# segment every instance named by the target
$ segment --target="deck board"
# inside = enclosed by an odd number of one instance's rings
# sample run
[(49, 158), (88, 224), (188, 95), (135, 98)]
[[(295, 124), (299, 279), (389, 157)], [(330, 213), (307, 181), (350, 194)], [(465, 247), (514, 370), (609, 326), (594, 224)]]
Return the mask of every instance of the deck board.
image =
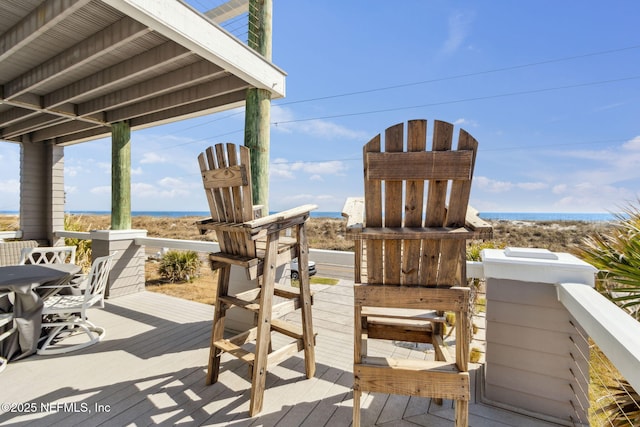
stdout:
[[(64, 426), (81, 424), (85, 426), (134, 424), (138, 426), (164, 424), (259, 426), (348, 426), (351, 422), (352, 400), (351, 396), (353, 348), (352, 323), (352, 282), (342, 280), (337, 286), (320, 286), (315, 288), (313, 316), (314, 327), (318, 333), (316, 350), (317, 370), (314, 378), (305, 378), (302, 352), (268, 371), (263, 411), (253, 419), (248, 417), (250, 387), (246, 365), (225, 353), (218, 383), (205, 386), (206, 365), (213, 307), (150, 292), (144, 292), (108, 300), (104, 310), (92, 310), (88, 316), (95, 323), (106, 328), (108, 334), (101, 343), (73, 353), (55, 356), (33, 356), (10, 364), (0, 375), (0, 403), (34, 402), (39, 408), (35, 413), (0, 413), (0, 425)], [(363, 398), (363, 425), (397, 426), (410, 425), (452, 425), (453, 407), (449, 400), (440, 407), (425, 399), (370, 393)], [(546, 425), (540, 421), (474, 401), (470, 406), (470, 421), (473, 426), (521, 426)], [(371, 343), (372, 354), (433, 358), (433, 352), (387, 343)], [(77, 402), (78, 407), (49, 412), (41, 411), (40, 404)], [(110, 410), (96, 411), (96, 404)], [(276, 347), (280, 340), (273, 339)]]

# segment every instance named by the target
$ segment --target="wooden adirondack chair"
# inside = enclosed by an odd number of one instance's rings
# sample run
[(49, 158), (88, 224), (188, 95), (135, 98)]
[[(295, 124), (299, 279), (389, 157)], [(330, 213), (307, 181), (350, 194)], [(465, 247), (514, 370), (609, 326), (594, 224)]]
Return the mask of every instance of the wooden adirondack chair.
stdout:
[[(227, 352), (248, 364), (252, 383), (250, 409), (251, 417), (261, 411), (268, 365), (276, 364), (304, 349), (306, 376), (311, 379), (315, 372), (315, 339), (312, 326), (311, 301), (308, 266), (308, 246), (305, 224), (316, 205), (306, 205), (275, 214), (257, 218), (259, 211), (252, 206), (252, 193), (249, 149), (243, 146), (237, 147), (233, 144), (218, 144), (214, 147), (210, 147), (198, 157), (204, 186), (212, 217), (197, 224), (201, 232), (215, 231), (221, 252), (210, 254), (211, 268), (218, 271), (217, 295), (215, 305), (207, 378), (207, 385), (217, 382), (222, 352)], [(253, 328), (228, 339), (224, 339), (226, 311), (232, 307), (239, 307), (255, 313), (257, 325)], [(299, 264), (299, 291), (293, 287), (281, 288), (275, 284), (276, 268), (297, 257)], [(256, 288), (233, 295), (229, 294), (230, 269), (233, 264), (246, 269), (248, 279), (256, 282)], [(283, 334), (293, 339), (291, 343), (276, 350), (271, 349), (271, 332)], [(277, 318), (300, 307), (301, 326)], [(274, 305), (274, 296), (285, 298), (284, 304)], [(248, 350), (245, 344), (255, 341), (255, 350)], [(287, 237), (288, 229), (295, 238)]]
[[(470, 385), (468, 370), (470, 330), (470, 292), (466, 280), (466, 240), (475, 237), (489, 237), (491, 228), (478, 218), (466, 214), (477, 147), (476, 139), (461, 129), (456, 150), (452, 149), (453, 125), (438, 121), (434, 122), (432, 151), (426, 149), (426, 120), (408, 121), (405, 149), (404, 132), (405, 126), (401, 123), (386, 129), (383, 146), (380, 134), (366, 144), (363, 150), (365, 199), (350, 199), (345, 206), (348, 234), (356, 240), (356, 284), (354, 290), (354, 392), (353, 425), (360, 426), (360, 399), (363, 391), (456, 400), (456, 426), (467, 426)], [(367, 341), (371, 339), (379, 339), (433, 344), (436, 361), (408, 360), (368, 356)], [(455, 357), (451, 356), (443, 343), (442, 326), (445, 310), (456, 314)]]

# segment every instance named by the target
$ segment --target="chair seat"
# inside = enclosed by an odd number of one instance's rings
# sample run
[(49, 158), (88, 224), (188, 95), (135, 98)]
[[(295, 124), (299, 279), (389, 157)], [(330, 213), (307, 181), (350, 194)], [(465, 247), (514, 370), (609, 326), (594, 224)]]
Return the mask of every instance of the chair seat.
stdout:
[[(105, 335), (105, 329), (92, 324), (87, 318), (86, 311), (94, 305), (103, 306), (103, 300), (110, 270), (116, 253), (107, 256), (99, 257), (94, 260), (90, 273), (87, 278), (84, 294), (80, 295), (68, 295), (54, 294), (44, 299), (43, 316), (53, 315), (51, 321), (42, 323), (42, 329), (51, 329), (38, 350), (38, 354), (59, 354), (77, 350), (99, 342)], [(83, 333), (86, 337), (85, 341), (78, 342), (77, 332)], [(60, 290), (68, 288), (68, 286), (61, 286)]]
[(102, 299), (98, 296), (94, 297), (85, 302), (85, 295), (55, 295), (46, 299), (44, 303), (43, 315), (68, 312), (75, 310), (81, 311), (85, 307), (90, 306)]
[[(262, 239), (255, 242), (256, 250), (256, 256), (248, 256), (218, 252), (210, 254), (209, 258), (212, 262), (212, 268), (215, 269), (227, 264), (236, 265), (246, 269), (248, 279), (252, 281), (263, 274), (264, 260), (266, 253), (266, 240)], [(278, 243), (277, 254), (279, 259), (285, 259), (289, 260), (296, 257), (296, 239), (281, 237)], [(283, 261), (278, 261), (279, 265)]]

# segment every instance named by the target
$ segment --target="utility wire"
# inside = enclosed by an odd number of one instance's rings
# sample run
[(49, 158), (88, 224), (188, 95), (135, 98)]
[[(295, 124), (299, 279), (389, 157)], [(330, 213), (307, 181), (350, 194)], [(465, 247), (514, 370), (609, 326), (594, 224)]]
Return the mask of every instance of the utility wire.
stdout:
[[(297, 123), (301, 122), (330, 119), (357, 116), (382, 113), (443, 105), (492, 99), (533, 94), (561, 90), (615, 83), (640, 79), (640, 75), (622, 78), (582, 83), (578, 84), (536, 89), (499, 94), (445, 101), (409, 106), (391, 108), (361, 112), (347, 113), (282, 121), (276, 122), (270, 124), (276, 126), (283, 124)], [(214, 139), (244, 131), (242, 129), (236, 130), (213, 136), (165, 147), (162, 149), (169, 149)], [(229, 117), (240, 114), (242, 112), (237, 112), (225, 117)], [(200, 124), (186, 129), (189, 129), (202, 125), (204, 124)]]
[[(456, 75), (430, 79), (416, 82), (412, 82), (376, 88), (318, 97), (284, 102), (274, 102), (273, 106), (282, 106), (358, 95), (402, 88), (444, 81), (495, 73), (538, 66), (547, 64), (570, 61), (574, 60), (633, 50), (640, 49), (640, 44), (631, 46), (588, 53), (516, 65)], [(213, 119), (196, 125), (181, 129), (174, 134), (229, 118), (243, 113), (241, 111), (222, 117)], [(299, 121), (306, 121), (365, 114), (372, 114), (371, 113), (357, 113), (297, 120), (277, 122), (275, 124), (281, 124)], [(515, 94), (535, 93), (537, 91), (526, 91), (516, 93), (477, 98), (471, 98), (470, 100), (490, 99), (492, 97), (512, 96)], [(378, 112), (382, 112), (395, 111), (403, 109), (418, 108), (422, 106), (417, 106), (413, 107), (401, 107), (394, 109), (379, 110)], [(423, 105), (428, 106), (442, 105), (459, 102), (465, 102), (465, 100), (460, 100), (433, 104)], [(554, 88), (540, 89), (539, 91), (555, 90)], [(582, 84), (583, 87), (590, 84)], [(573, 87), (578, 87), (582, 85), (576, 85)], [(600, 84), (597, 82), (591, 84)]]
[(312, 98), (302, 100), (282, 102), (274, 105), (287, 105), (324, 100), (370, 93), (408, 87), (450, 80), (514, 70), (532, 67), (554, 63), (563, 62), (584, 58), (603, 55), (637, 49), (640, 49), (640, 44), (628, 47), (588, 53), (584, 54), (552, 59), (529, 63), (487, 70), (437, 78), (420, 81), (375, 88), (358, 91)]
[(338, 114), (323, 116), (289, 120), (271, 123), (275, 125), (309, 121), (348, 117), (398, 111), (459, 103), (508, 97), (526, 95), (561, 90), (615, 83), (625, 81), (640, 79), (640, 75), (622, 78), (598, 81), (569, 85), (512, 92), (468, 98), (464, 98), (456, 100), (443, 101), (417, 105), (411, 106), (398, 107), (367, 111), (363, 112), (358, 112)]

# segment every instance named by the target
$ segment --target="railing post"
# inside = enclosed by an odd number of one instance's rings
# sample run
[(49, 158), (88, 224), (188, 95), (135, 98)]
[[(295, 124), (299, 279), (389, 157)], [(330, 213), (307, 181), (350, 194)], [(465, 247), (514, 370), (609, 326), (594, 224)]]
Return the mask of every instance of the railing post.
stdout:
[(565, 307), (558, 301), (556, 285), (565, 282), (581, 283), (594, 287), (596, 268), (568, 254), (535, 249), (508, 248), (504, 250), (489, 249), (482, 252), (484, 274), (487, 280), (487, 301), (486, 362), (485, 366), (484, 399), (499, 406), (569, 425), (588, 425), (589, 348), (583, 332)]
[(97, 230), (89, 232), (92, 240), (92, 258), (108, 255), (116, 251), (118, 252), (115, 258), (109, 278), (106, 296), (107, 298), (121, 296), (145, 290), (145, 246), (134, 243), (136, 238), (146, 237), (147, 230)]

